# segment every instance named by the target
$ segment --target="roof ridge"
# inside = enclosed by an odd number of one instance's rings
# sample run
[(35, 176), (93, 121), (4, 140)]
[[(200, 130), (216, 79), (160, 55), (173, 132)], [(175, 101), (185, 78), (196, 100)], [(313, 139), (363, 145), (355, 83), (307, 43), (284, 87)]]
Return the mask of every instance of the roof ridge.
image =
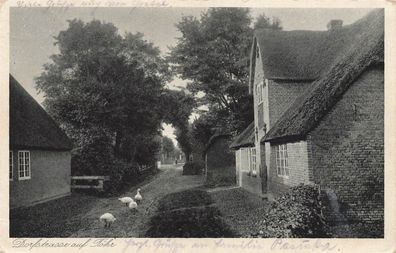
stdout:
[(10, 86), (10, 146), (29, 147), (43, 149), (48, 149), (71, 150), (72, 146), (71, 140), (68, 137), (62, 130), (57, 123), (45, 110), (22, 86), (11, 74), (9, 74)]
[[(268, 141), (278, 139), (294, 138), (304, 136), (319, 124), (319, 122), (349, 88), (352, 83), (369, 67), (374, 64), (380, 62), (383, 58), (384, 49), (383, 12), (378, 12), (383, 15), (380, 15), (376, 12), (377, 16), (367, 24), (366, 30), (356, 39), (355, 43), (350, 46), (348, 53), (335, 62), (322, 78), (314, 82), (312, 88), (307, 90), (293, 102), (264, 137), (263, 140)], [(372, 17), (372, 15), (367, 16)]]

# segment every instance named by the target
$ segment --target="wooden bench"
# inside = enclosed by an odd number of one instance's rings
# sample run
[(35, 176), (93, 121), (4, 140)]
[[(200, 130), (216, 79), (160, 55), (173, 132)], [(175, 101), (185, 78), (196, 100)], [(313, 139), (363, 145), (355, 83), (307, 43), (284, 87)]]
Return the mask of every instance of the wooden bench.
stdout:
[[(109, 181), (111, 177), (107, 176), (72, 176), (71, 179), (71, 188), (74, 189), (95, 189), (101, 191), (105, 190), (104, 189), (104, 181)], [(78, 181), (82, 181), (88, 183), (86, 184), (80, 184), (76, 182)]]

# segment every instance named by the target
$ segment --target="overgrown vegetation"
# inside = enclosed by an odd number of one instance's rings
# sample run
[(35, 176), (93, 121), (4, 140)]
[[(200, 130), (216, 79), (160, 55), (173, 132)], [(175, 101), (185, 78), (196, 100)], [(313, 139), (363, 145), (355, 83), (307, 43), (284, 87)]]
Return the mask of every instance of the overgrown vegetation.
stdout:
[(195, 161), (188, 161), (190, 162), (186, 162), (183, 167), (183, 175), (201, 175), (203, 172), (205, 165), (204, 163)]
[(51, 201), (31, 207), (11, 210), (10, 215), (10, 237), (68, 237), (76, 231), (92, 222), (82, 217), (95, 205), (96, 197), (84, 195), (72, 194), (74, 195)]
[(322, 207), (319, 192), (317, 186), (307, 185), (298, 185), (300, 186), (293, 187), (286, 193), (276, 199), (268, 210), (268, 212), (265, 219), (259, 222), (259, 227), (257, 231), (258, 236), (262, 237), (301, 238), (315, 238), (330, 237), (327, 233), (327, 225), (322, 216)]
[(213, 202), (208, 193), (198, 190), (188, 190), (186, 191), (170, 194), (161, 199), (159, 206), (157, 215), (153, 216), (150, 222), (150, 227), (145, 236), (148, 237), (191, 237), (232, 237), (233, 233), (221, 218), (221, 214), (217, 208), (209, 205)]
[(205, 183), (205, 186), (210, 187), (211, 187), (231, 186), (236, 184), (236, 179), (235, 168), (233, 167), (223, 167), (225, 168), (220, 168), (212, 171), (208, 171)]
[(281, 21), (277, 18), (269, 18), (262, 14), (255, 21), (251, 18), (249, 8), (210, 8), (203, 13), (200, 18), (185, 16), (176, 26), (182, 35), (178, 40), (176, 45), (172, 48), (168, 59), (172, 64), (173, 69), (181, 78), (189, 81), (187, 88), (193, 95), (198, 95), (197, 102), (199, 118), (195, 120), (191, 128), (192, 150), (196, 153), (201, 153), (212, 135), (218, 130), (220, 130), (237, 135), (253, 121), (253, 96), (248, 94), (248, 85), (250, 61), (250, 53), (254, 29), (260, 29), (264, 28), (282, 30)]
[(168, 211), (181, 208), (187, 208), (197, 206), (211, 205), (213, 202), (209, 194), (208, 195), (205, 191), (192, 189), (191, 190), (187, 190), (179, 192), (169, 194), (162, 198), (159, 202), (158, 211), (162, 212), (164, 211)]
[(168, 64), (161, 55), (158, 47), (145, 40), (142, 33), (127, 33), (122, 37), (113, 24), (96, 20), (86, 23), (80, 20), (75, 19), (68, 21), (70, 26), (55, 37), (55, 43), (58, 47), (59, 53), (52, 55), (50, 63), (44, 65), (44, 71), (36, 80), (38, 90), (44, 93), (44, 105), (46, 109), (73, 141), (72, 175), (110, 175), (113, 190), (120, 188), (120, 184), (135, 174), (136, 165), (154, 166), (155, 157), (161, 150), (161, 122), (170, 122), (179, 130), (177, 137), (181, 139), (188, 134), (188, 119), (194, 105), (194, 98), (182, 91), (171, 91), (164, 86), (172, 77)]

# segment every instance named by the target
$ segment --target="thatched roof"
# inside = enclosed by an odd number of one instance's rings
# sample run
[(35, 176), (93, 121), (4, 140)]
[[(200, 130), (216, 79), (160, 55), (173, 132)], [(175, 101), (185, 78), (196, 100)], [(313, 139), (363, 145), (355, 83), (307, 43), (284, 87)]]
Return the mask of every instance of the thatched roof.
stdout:
[[(354, 44), (358, 35), (363, 33), (367, 30), (365, 26), (367, 22), (361, 20), (352, 25), (348, 25), (333, 31), (308, 31), (304, 30), (288, 31), (265, 29), (255, 30), (254, 41), (257, 41), (260, 53), (265, 78), (275, 80), (315, 80), (323, 76), (335, 62), (338, 62), (343, 55), (348, 52), (350, 45)], [(252, 86), (253, 80), (250, 81)]]
[(237, 136), (235, 138), (231, 144), (230, 143), (230, 148), (233, 149), (238, 149), (242, 147), (251, 147), (255, 145), (255, 131), (254, 120), (252, 123)]
[(45, 111), (27, 92), (14, 78), (11, 74), (10, 77), (10, 128), (10, 148), (42, 149), (51, 150), (72, 150), (72, 143), (55, 122)]
[(225, 138), (231, 138), (232, 136), (231, 134), (219, 132), (220, 133), (215, 133), (209, 140), (205, 146), (203, 153), (206, 154), (207, 151), (211, 146), (217, 139), (222, 137)]
[[(327, 72), (321, 78), (314, 82), (312, 88), (308, 90), (300, 96), (280, 118), (265, 136), (263, 141), (295, 139), (298, 139), (307, 135), (311, 130), (317, 126), (320, 121), (348, 89), (353, 82), (370, 66), (383, 61), (384, 57), (384, 14), (382, 9), (371, 12), (365, 17), (346, 28), (349, 32), (348, 40), (344, 42), (342, 54), (338, 56)], [(329, 57), (325, 51), (324, 54), (318, 53), (317, 58)], [(304, 61), (300, 64), (307, 64)]]

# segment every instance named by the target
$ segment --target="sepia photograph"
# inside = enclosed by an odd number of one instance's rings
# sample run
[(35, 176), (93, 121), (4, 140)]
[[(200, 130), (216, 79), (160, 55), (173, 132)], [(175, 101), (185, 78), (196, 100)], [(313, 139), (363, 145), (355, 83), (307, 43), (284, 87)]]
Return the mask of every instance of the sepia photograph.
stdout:
[(384, 133), (384, 68), (385, 12), (383, 8), (273, 8), (239, 7), (107, 7), (93, 8), (83, 7), (59, 8), (16, 6), (9, 8), (9, 143), (9, 238), (330, 238), (385, 238)]

